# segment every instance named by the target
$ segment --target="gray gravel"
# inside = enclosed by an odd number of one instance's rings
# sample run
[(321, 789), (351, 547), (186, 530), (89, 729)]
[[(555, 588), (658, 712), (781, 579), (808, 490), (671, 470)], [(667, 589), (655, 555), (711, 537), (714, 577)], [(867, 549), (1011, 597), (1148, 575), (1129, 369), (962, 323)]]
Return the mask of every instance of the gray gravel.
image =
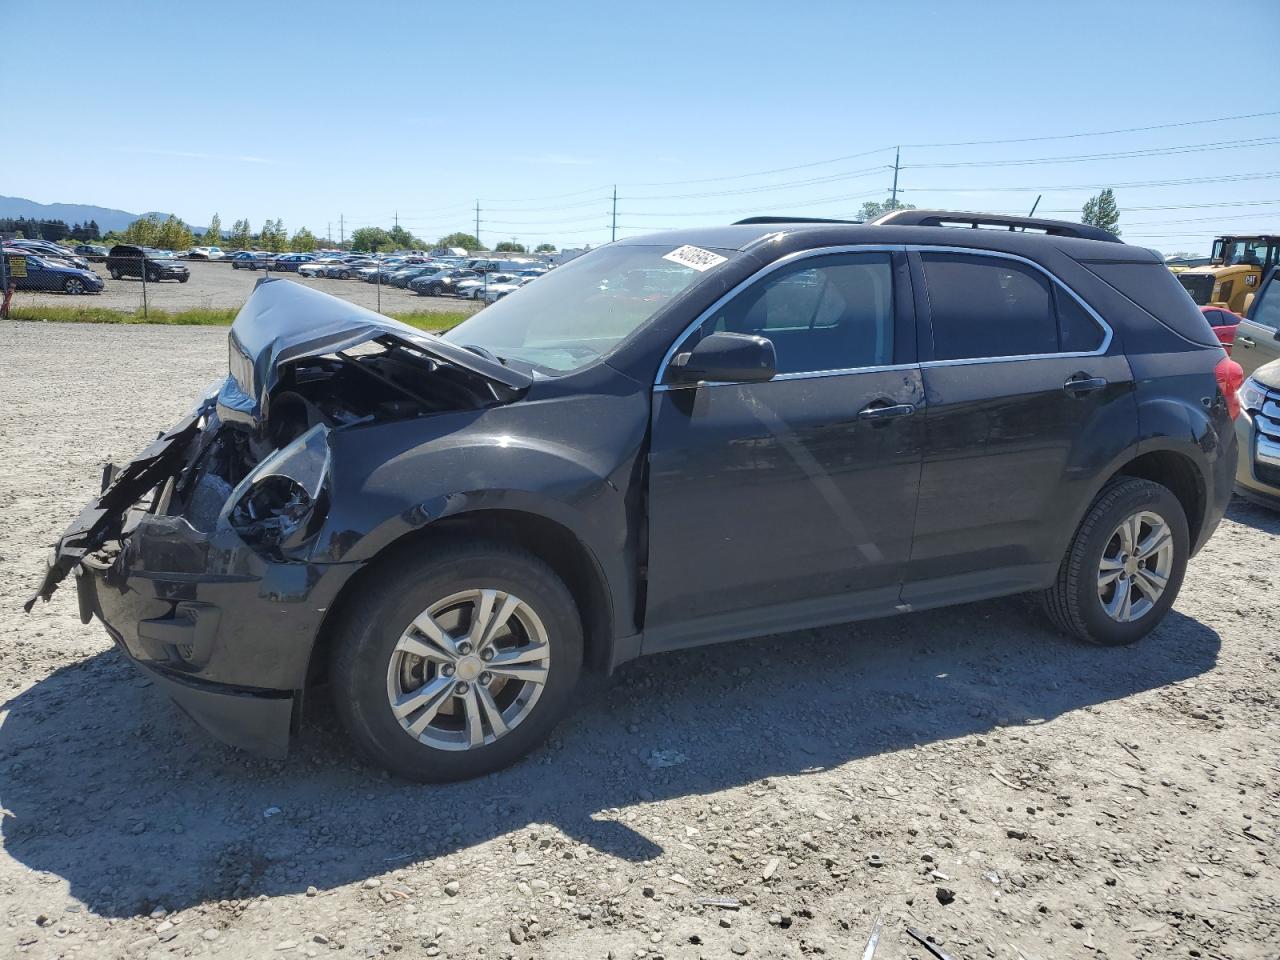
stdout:
[[(148, 308), (175, 311), (197, 308), (239, 308), (249, 296), (257, 280), (265, 275), (263, 271), (235, 270), (228, 263), (191, 261), (186, 263), (191, 272), (188, 282), (166, 281), (145, 285)], [(60, 293), (15, 292), (14, 307), (47, 305), (63, 307), (90, 306), (133, 311), (143, 307), (143, 283), (136, 279), (111, 280), (102, 264), (93, 264), (92, 268), (105, 280), (105, 291), (96, 295), (70, 296)], [(381, 288), (381, 310), (385, 313), (414, 312), (470, 312), (478, 308), (476, 303), (455, 298), (422, 296), (383, 284)], [(284, 277), (371, 309), (379, 309), (379, 286), (358, 280), (310, 279), (294, 274), (272, 273), (273, 277)]]
[(225, 365), (225, 330), (0, 323), (0, 691), (0, 957), (266, 956), (604, 958), (859, 957), (878, 910), (886, 916), (878, 960), (925, 956), (905, 934), (907, 924), (933, 935), (953, 958), (1277, 957), (1280, 940), (1280, 697), (1280, 619), (1276, 606), (1279, 516), (1239, 503), (1191, 569), (1175, 611), (1154, 635), (1130, 650), (1087, 649), (1055, 636), (1019, 599), (675, 654), (637, 663), (584, 692), (581, 707), (534, 756), (511, 770), (466, 784), (430, 788), (395, 781), (355, 760), (324, 701), (318, 701), (288, 762), (260, 762), (213, 743), (120, 660), (98, 625), (80, 626), (71, 589), (26, 617), (18, 606), (34, 587), (47, 546), (94, 490), (104, 458), (125, 459), (180, 415)]

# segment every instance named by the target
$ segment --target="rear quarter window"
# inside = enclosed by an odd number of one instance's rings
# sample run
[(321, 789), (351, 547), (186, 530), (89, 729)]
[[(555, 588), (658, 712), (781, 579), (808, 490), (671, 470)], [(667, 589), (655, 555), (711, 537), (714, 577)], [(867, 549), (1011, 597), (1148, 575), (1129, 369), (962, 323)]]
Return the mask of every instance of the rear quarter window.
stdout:
[(1207, 346), (1218, 346), (1218, 341), (1207, 320), (1182, 285), (1163, 264), (1155, 262), (1082, 261), (1081, 265), (1164, 326), (1192, 342)]

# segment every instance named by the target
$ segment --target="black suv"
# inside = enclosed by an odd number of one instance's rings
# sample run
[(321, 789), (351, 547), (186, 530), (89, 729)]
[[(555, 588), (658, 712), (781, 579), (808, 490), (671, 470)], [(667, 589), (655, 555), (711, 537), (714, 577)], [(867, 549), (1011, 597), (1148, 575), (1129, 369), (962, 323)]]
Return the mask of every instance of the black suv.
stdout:
[(111, 248), (106, 257), (105, 265), (112, 278), (118, 280), (124, 277), (135, 277), (151, 283), (173, 278), (184, 284), (189, 278), (189, 269), (169, 252), (133, 245), (117, 244)]
[(306, 689), (326, 676), (347, 729), (363, 755), (407, 777), (441, 781), (489, 772), (526, 754), (571, 705), (581, 670), (606, 671), (638, 655), (1018, 593), (1037, 593), (1056, 627), (1087, 642), (1133, 643), (1159, 624), (1177, 595), (1189, 559), (1216, 529), (1232, 491), (1239, 370), (1159, 256), (1085, 225), (910, 210), (868, 225), (766, 220), (617, 241), (576, 259), (436, 337), (284, 279), (262, 280), (230, 329), (230, 376), (118, 473), (61, 538), (35, 602), (75, 569), (82, 617), (98, 616), (129, 657), (215, 737), (273, 756), (284, 753)]

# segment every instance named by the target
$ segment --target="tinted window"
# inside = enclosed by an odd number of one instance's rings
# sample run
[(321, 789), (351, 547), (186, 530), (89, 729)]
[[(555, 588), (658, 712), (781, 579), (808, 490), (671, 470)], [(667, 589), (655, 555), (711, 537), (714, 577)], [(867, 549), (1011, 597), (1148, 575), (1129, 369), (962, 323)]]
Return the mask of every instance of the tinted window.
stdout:
[(1093, 318), (1075, 298), (1060, 288), (1054, 287), (1054, 295), (1057, 311), (1060, 350), (1063, 352), (1080, 353), (1092, 352), (1101, 346), (1105, 333)]
[(1085, 262), (1081, 264), (1163, 325), (1195, 343), (1212, 346), (1218, 345), (1218, 340), (1182, 283), (1159, 262)]
[(1258, 294), (1258, 301), (1249, 318), (1252, 322), (1273, 329), (1280, 329), (1280, 275), (1276, 275)]
[(714, 330), (757, 334), (771, 339), (777, 352), (777, 373), (799, 373), (887, 365), (893, 362), (893, 295), (891, 262), (889, 254), (849, 254), (810, 259), (776, 272), (728, 302), (703, 328), (703, 335)]
[(1048, 280), (1033, 268), (999, 258), (941, 254), (922, 254), (933, 331), (934, 359), (943, 360), (1044, 354), (1058, 352), (1058, 333)]

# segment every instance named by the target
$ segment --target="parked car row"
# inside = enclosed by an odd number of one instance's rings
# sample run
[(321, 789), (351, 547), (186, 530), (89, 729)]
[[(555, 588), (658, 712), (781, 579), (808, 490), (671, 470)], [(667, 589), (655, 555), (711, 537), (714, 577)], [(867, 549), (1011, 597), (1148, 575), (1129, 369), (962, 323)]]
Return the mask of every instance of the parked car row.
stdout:
[(88, 260), (52, 243), (36, 240), (16, 240), (3, 242), (4, 275), (15, 290), (40, 291), (59, 291), (72, 295), (76, 295), (101, 292), (105, 285), (102, 279), (89, 266)]

